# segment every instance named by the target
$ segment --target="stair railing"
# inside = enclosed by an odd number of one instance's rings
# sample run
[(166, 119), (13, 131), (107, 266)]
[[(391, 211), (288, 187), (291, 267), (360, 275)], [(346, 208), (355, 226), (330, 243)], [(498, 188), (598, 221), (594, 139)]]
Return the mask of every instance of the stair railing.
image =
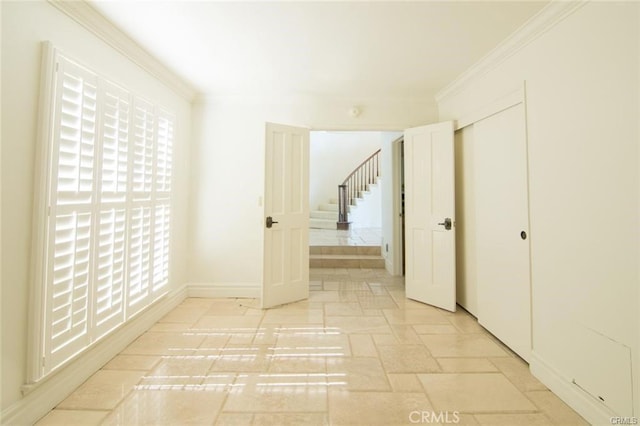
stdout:
[(361, 193), (367, 190), (369, 185), (375, 183), (380, 176), (380, 166), (379, 161), (381, 149), (378, 149), (349, 174), (342, 184), (338, 185), (338, 216), (337, 229), (349, 230), (348, 211), (348, 205), (355, 205), (355, 199), (359, 197)]

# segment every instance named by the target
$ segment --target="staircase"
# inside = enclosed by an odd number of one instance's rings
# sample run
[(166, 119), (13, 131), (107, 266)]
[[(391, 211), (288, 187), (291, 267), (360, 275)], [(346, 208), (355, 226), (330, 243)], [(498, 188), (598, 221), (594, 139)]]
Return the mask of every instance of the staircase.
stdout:
[[(347, 206), (350, 221), (353, 227), (380, 227), (380, 207), (381, 209), (380, 177), (377, 183), (367, 185), (366, 191), (360, 191), (358, 195), (353, 201), (354, 204)], [(328, 203), (319, 205), (318, 209), (310, 212), (310, 218), (309, 227), (313, 229), (337, 229), (338, 213), (338, 204), (336, 199), (330, 199)]]
[(315, 229), (333, 229), (348, 230), (350, 226), (349, 215), (354, 212), (355, 208), (359, 205), (363, 203), (373, 190), (378, 189), (378, 182), (380, 178), (380, 156), (381, 150), (379, 149), (362, 162), (355, 170), (348, 175), (341, 185), (338, 185), (338, 199), (330, 199), (329, 203), (320, 205), (317, 210), (310, 212), (310, 218), (309, 227)]
[(381, 246), (310, 246), (310, 268), (360, 268), (364, 269), (385, 268), (385, 261), (381, 254)]
[(336, 199), (330, 199), (328, 203), (319, 205), (318, 210), (310, 211), (310, 218), (309, 227), (315, 229), (330, 229), (334, 230), (337, 229), (338, 213), (338, 204)]

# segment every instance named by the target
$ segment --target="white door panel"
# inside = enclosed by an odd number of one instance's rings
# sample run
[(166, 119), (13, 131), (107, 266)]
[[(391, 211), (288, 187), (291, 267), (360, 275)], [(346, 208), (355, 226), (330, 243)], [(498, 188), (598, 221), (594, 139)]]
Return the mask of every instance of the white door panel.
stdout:
[[(308, 242), (309, 208), (309, 129), (267, 123), (266, 136), (266, 148), (264, 214), (265, 218), (264, 237), (262, 307), (267, 308), (308, 298), (309, 286), (309, 246)], [(272, 218), (273, 223), (269, 228), (266, 220)]]
[[(530, 261), (528, 201), (527, 162), (524, 104), (520, 104), (475, 123), (474, 128), (476, 187), (476, 223), (478, 306), (478, 318), (480, 323), (524, 359), (528, 361), (531, 348), (531, 328)], [(522, 231), (527, 234), (524, 240), (521, 235)]]
[[(454, 165), (453, 122), (446, 122), (405, 130), (404, 142), (406, 263), (405, 283), (406, 297), (452, 311), (456, 310), (455, 263), (455, 220)], [(448, 218), (451, 224), (450, 229), (445, 229), (445, 222)]]

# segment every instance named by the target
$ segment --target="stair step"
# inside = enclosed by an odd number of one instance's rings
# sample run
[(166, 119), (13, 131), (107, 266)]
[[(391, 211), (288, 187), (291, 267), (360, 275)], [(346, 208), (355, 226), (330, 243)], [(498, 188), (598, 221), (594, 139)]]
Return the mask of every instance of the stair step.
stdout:
[(366, 255), (381, 256), (381, 246), (310, 246), (310, 255)]
[(371, 269), (376, 268), (380, 269), (385, 267), (385, 261), (381, 256), (369, 255), (326, 255), (310, 255), (310, 268), (360, 268)]
[(329, 229), (336, 230), (337, 228), (337, 219), (326, 219), (310, 218), (309, 223), (309, 228), (316, 229)]
[(329, 204), (320, 204), (319, 209), (319, 210), (324, 211), (338, 211), (338, 204), (331, 204), (327, 203)]
[(310, 267), (315, 268), (364, 268), (369, 269), (385, 267), (385, 261), (381, 254), (381, 246), (310, 246)]
[(323, 211), (318, 210), (314, 211), (310, 211), (310, 218), (313, 219), (318, 219), (333, 220), (334, 222), (338, 220), (338, 212), (336, 211)]

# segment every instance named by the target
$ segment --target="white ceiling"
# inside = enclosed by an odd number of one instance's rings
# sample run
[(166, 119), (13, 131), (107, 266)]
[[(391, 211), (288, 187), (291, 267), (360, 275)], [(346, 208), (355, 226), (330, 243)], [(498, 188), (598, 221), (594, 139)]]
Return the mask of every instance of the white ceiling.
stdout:
[(92, 5), (155, 56), (204, 94), (255, 93), (274, 92), (331, 96), (381, 98), (429, 98), (487, 53), (544, 6), (546, 2), (425, 1), (419, 2), (390, 1), (320, 2), (296, 1), (283, 2), (147, 1), (93, 1)]

